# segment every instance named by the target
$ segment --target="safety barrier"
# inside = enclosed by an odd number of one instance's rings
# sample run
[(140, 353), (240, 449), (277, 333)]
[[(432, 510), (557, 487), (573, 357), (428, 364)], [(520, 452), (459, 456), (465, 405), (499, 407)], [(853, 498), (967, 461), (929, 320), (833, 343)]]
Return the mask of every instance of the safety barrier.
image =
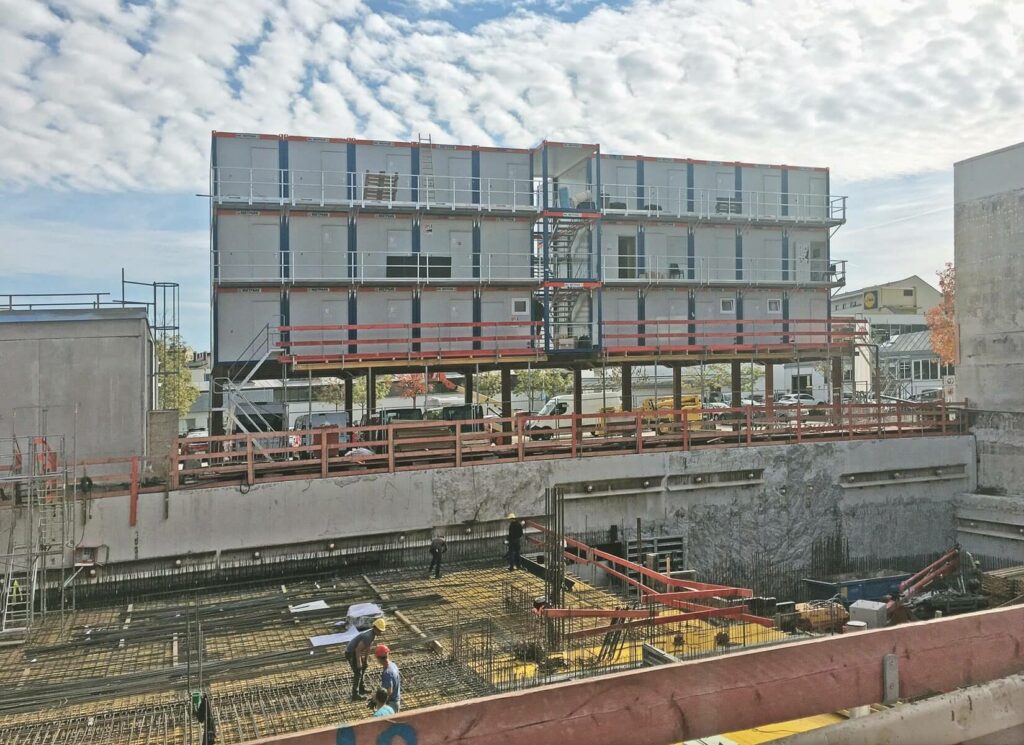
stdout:
[(270, 432), (178, 439), (170, 460), (170, 488), (228, 483), (251, 484), (263, 482), (439, 468), (666, 451), (823, 441), (952, 435), (966, 431), (962, 408), (944, 403), (845, 403), (840, 404), (620, 411), (570, 415), (522, 415), (447, 422), (430, 420), (295, 432)]

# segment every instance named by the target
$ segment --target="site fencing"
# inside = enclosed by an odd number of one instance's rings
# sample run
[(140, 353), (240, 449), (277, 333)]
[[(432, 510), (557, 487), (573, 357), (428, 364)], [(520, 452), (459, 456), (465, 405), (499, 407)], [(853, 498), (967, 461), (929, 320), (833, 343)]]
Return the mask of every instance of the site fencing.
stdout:
[(454, 467), (666, 451), (826, 441), (954, 435), (966, 432), (962, 408), (943, 402), (850, 403), (789, 406), (759, 406), (600, 412), (595, 414), (523, 415), (451, 422), (415, 421), (382, 425), (319, 429), (303, 436), (285, 431), (177, 439), (168, 473), (170, 488), (241, 484)]

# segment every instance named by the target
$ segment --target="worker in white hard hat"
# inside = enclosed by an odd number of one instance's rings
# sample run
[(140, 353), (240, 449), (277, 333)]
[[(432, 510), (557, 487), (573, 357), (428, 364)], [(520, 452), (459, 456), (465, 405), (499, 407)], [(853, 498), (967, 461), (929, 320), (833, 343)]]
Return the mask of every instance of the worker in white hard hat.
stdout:
[(346, 646), (345, 655), (346, 659), (349, 663), (354, 675), (351, 699), (353, 701), (359, 701), (368, 693), (363, 682), (368, 663), (368, 657), (375, 644), (375, 639), (386, 631), (386, 622), (382, 617), (373, 621), (371, 627), (353, 637)]
[(521, 542), (523, 534), (523, 526), (514, 513), (509, 512), (507, 518), (509, 523), (506, 543), (508, 547), (507, 557), (509, 565), (507, 570), (511, 571), (521, 568)]

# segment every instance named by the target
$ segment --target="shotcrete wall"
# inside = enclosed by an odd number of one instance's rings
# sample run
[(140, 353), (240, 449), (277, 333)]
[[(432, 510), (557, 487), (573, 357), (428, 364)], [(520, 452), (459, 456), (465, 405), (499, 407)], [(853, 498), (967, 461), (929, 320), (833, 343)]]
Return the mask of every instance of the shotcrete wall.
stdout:
[(806, 556), (816, 542), (841, 534), (852, 556), (918, 555), (941, 550), (954, 540), (954, 496), (975, 487), (975, 454), (973, 437), (930, 438), (771, 446), (675, 453), (654, 453), (507, 464), (263, 484), (249, 488), (227, 487), (139, 495), (137, 526), (130, 527), (128, 497), (93, 499), (78, 517), (82, 545), (109, 547), (109, 563), (179, 558), (214, 553), (249, 558), (254, 550), (276, 547), (323, 545), (331, 541), (426, 530), (443, 526), (450, 531), (500, 521), (509, 510), (525, 516), (542, 514), (544, 487), (562, 485), (566, 494), (566, 521), (569, 531), (604, 529), (612, 525), (633, 526), (642, 517), (645, 533), (688, 536), (691, 566), (711, 565), (728, 556), (743, 558), (770, 552), (784, 558)]

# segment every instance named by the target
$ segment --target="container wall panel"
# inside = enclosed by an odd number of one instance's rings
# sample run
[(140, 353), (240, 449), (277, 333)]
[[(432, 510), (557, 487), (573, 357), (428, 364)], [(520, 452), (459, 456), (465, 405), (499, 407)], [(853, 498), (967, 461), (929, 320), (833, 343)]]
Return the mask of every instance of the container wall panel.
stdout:
[(673, 225), (664, 221), (663, 223), (649, 223), (646, 227), (644, 237), (645, 275), (652, 279), (682, 279), (686, 278), (687, 260), (687, 242), (688, 230), (685, 225)]
[(602, 346), (609, 347), (637, 346), (638, 295), (636, 290), (628, 289), (614, 289), (604, 288), (601, 295), (601, 313), (603, 325), (602, 332)]
[[(412, 198), (412, 148), (408, 146), (365, 144), (356, 144), (355, 183), (357, 187), (357, 197), (369, 200), (373, 196), (367, 186), (367, 171), (371, 174), (386, 174), (390, 176), (398, 175), (397, 187), (390, 201), (410, 202)], [(386, 193), (381, 196), (383, 201), (388, 201)]]
[(444, 324), (438, 328), (423, 328), (421, 348), (424, 352), (450, 352), (470, 350), (474, 347), (472, 340), (461, 341), (473, 336), (473, 292), (468, 290), (457, 290), (453, 288), (425, 288), (421, 295), (421, 322), (425, 324)]
[(533, 254), (532, 226), (529, 220), (498, 219), (486, 219), (481, 222), (481, 244), (480, 277), (485, 280), (528, 280), (532, 278)]
[(432, 279), (469, 279), (473, 277), (472, 245), (473, 223), (468, 219), (453, 219), (445, 217), (433, 217), (424, 215), (421, 222), (421, 254), (426, 262), (427, 276)]
[(290, 335), (291, 342), (316, 342), (310, 345), (295, 346), (292, 350), (294, 354), (341, 354), (348, 350), (345, 345), (330, 343), (347, 339), (348, 333), (346, 329), (336, 327), (348, 325), (348, 291), (343, 289), (309, 288), (296, 288), (289, 294), (289, 326), (318, 326), (335, 327), (309, 331), (293, 331)]
[(245, 290), (220, 292), (217, 298), (216, 336), (218, 349), (217, 362), (249, 361), (260, 358), (265, 347), (261, 343), (253, 344), (253, 340), (263, 333), (268, 323), (273, 329), (282, 324), (280, 291), (263, 288), (246, 288)]
[(221, 281), (277, 281), (281, 278), (280, 219), (277, 214), (251, 215), (218, 214), (216, 223), (218, 276)]
[(688, 209), (687, 194), (688, 196), (687, 163), (678, 162), (644, 161), (644, 183), (645, 201), (648, 208), (667, 216), (687, 214)]
[(636, 210), (640, 208), (637, 186), (637, 164), (635, 160), (612, 156), (601, 156), (601, 180), (603, 208), (617, 210)]
[(603, 222), (601, 226), (601, 256), (603, 276), (606, 281), (633, 280), (640, 278), (639, 252), (639, 241), (636, 223), (621, 223)]
[(688, 342), (688, 301), (688, 292), (666, 289), (651, 289), (645, 295), (645, 323), (644, 327), (646, 338), (645, 342), (648, 346), (669, 347), (685, 346)]
[(282, 175), (279, 169), (279, 144), (277, 139), (226, 137), (216, 137), (215, 141), (217, 170), (215, 188), (218, 197), (228, 200), (264, 202), (280, 201)]
[(348, 216), (343, 214), (329, 216), (307, 215), (292, 213), (288, 220), (289, 248), (291, 267), (291, 276), (297, 281), (342, 281), (348, 279)]
[(486, 206), (497, 207), (530, 207), (532, 200), (532, 184), (530, 180), (530, 153), (522, 153), (481, 151), (480, 156), (480, 203)]
[[(523, 326), (505, 326), (494, 328), (482, 327), (482, 337), (503, 336), (517, 337), (516, 339), (496, 341), (482, 341), (480, 345), (482, 349), (520, 350), (526, 351), (532, 348), (530, 323), (532, 299), (528, 290), (504, 290), (489, 288), (481, 293), (481, 321), (485, 323), (517, 321), (523, 321)], [(525, 307), (525, 312), (520, 311)]]
[[(695, 297), (695, 315), (697, 336), (696, 343), (706, 345), (731, 345), (735, 343), (736, 335), (735, 330), (736, 312), (724, 312), (722, 308), (722, 301), (732, 301), (735, 309), (735, 292), (727, 289), (718, 290), (710, 289), (697, 290)], [(699, 323), (702, 321), (711, 321), (712, 323)]]
[(828, 229), (798, 229), (789, 231), (789, 243), (792, 256), (791, 268), (795, 273), (795, 280), (800, 283), (821, 282), (828, 280), (829, 265), (828, 246)]
[(730, 227), (717, 228), (699, 227), (695, 231), (695, 261), (697, 278), (704, 282), (734, 282), (736, 278), (736, 230)]
[(424, 191), (419, 196), (419, 201), (448, 205), (454, 204), (469, 205), (473, 203), (474, 184), (472, 176), (472, 150), (467, 148), (457, 148), (453, 146), (437, 145), (430, 149), (429, 159), (432, 163), (432, 179), (425, 161), (426, 148), (420, 148), (421, 178), (419, 182)]
[[(404, 283), (415, 280), (417, 273), (413, 259), (413, 227), (411, 219), (382, 216), (360, 215), (357, 221), (358, 278), (369, 280), (391, 279), (398, 283)], [(389, 262), (388, 257), (396, 257)]]
[(767, 166), (756, 166), (742, 168), (743, 190), (745, 194), (744, 214), (754, 215), (760, 219), (775, 219), (781, 216), (782, 192), (781, 169)]
[(412, 336), (409, 325), (413, 322), (413, 296), (410, 290), (391, 290), (361, 289), (357, 295), (358, 322), (360, 326), (367, 324), (384, 325), (394, 327), (390, 328), (358, 329), (359, 342), (357, 348), (360, 354), (376, 354), (380, 353), (405, 354), (411, 351)]
[(760, 345), (781, 343), (782, 301), (783, 293), (779, 290), (745, 290), (742, 295), (743, 309), (744, 339), (745, 343)]
[(347, 153), (347, 144), (343, 142), (314, 142), (291, 140), (288, 144), (289, 181), (291, 192), (291, 200), (296, 204), (335, 204), (347, 201), (348, 197), (347, 187), (350, 181)]

